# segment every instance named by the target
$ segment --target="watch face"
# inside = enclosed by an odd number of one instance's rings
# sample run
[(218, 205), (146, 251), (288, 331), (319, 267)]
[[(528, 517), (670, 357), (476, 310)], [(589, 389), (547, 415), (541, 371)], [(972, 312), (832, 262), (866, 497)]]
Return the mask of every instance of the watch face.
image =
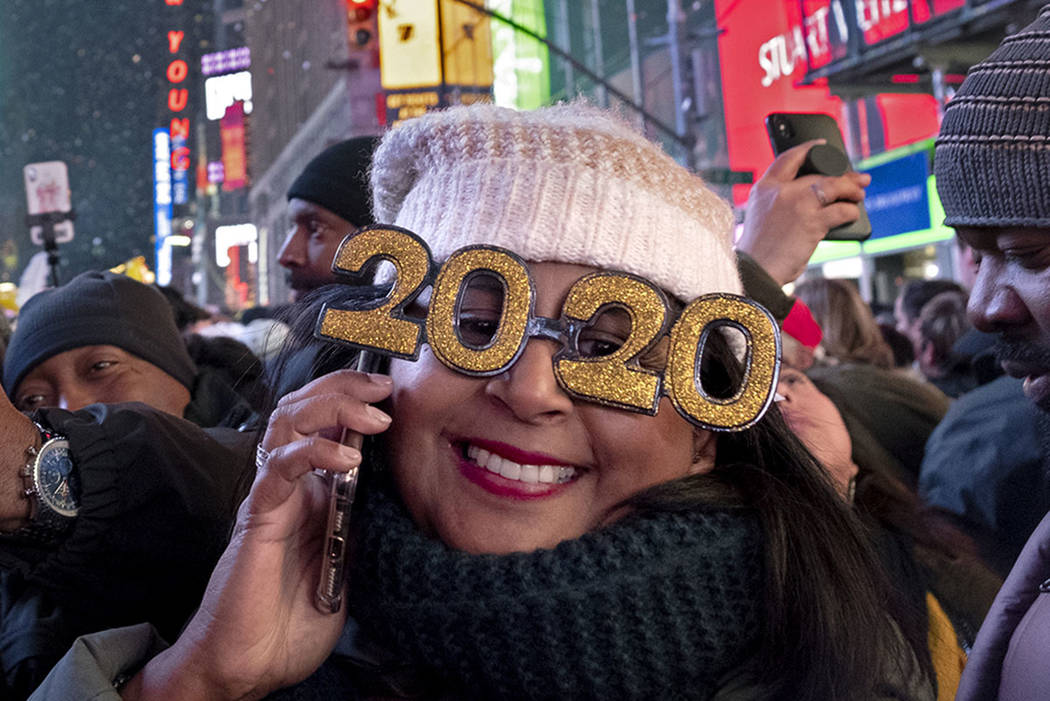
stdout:
[(76, 516), (79, 504), (80, 488), (78, 473), (74, 469), (68, 442), (63, 439), (56, 439), (47, 442), (41, 449), (37, 460), (34, 478), (42, 508), (47, 507), (63, 516), (72, 517)]

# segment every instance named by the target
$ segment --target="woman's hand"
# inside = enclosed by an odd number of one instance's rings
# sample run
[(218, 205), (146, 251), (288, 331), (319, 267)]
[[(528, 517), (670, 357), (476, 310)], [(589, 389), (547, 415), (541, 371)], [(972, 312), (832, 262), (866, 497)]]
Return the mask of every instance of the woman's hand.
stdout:
[(861, 215), (858, 205), (864, 198), (864, 187), (870, 183), (870, 175), (851, 171), (839, 176), (808, 175), (797, 178), (798, 172), (811, 148), (824, 140), (814, 140), (795, 146), (778, 156), (759, 180), (751, 188), (741, 237), (736, 247), (747, 253), (775, 280), (781, 285), (794, 281), (804, 270), (817, 245), (832, 228), (854, 221)]
[(212, 575), (201, 606), (174, 646), (152, 660), (124, 691), (125, 698), (257, 698), (307, 677), (326, 659), (341, 633), (347, 614), (323, 614), (313, 604), (318, 583), (327, 510), (327, 492), (324, 481), (312, 472), (316, 468), (345, 472), (361, 464), (360, 452), (337, 442), (342, 428), (365, 434), (377, 434), (389, 427), (390, 417), (369, 404), (385, 399), (393, 387), (388, 377), (344, 370), (325, 376), (284, 397), (272, 415), (261, 445), (270, 457), (260, 465), (250, 492), (240, 507), (233, 537)]

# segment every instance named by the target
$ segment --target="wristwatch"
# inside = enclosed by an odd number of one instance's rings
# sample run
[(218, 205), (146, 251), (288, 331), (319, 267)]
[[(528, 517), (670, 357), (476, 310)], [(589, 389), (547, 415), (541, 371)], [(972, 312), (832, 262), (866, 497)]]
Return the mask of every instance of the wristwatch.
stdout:
[(45, 545), (53, 545), (62, 538), (76, 520), (80, 499), (80, 487), (79, 476), (71, 455), (68, 440), (64, 437), (36, 423), (44, 442), (38, 450), (32, 446), (26, 449), (29, 460), (21, 472), (25, 485), (24, 494), (30, 501), (30, 523), (6, 536)]

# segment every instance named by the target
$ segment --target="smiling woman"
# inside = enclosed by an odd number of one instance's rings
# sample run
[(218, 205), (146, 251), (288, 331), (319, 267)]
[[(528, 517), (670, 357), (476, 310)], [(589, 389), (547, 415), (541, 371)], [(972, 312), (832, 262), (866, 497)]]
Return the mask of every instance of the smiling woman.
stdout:
[[(708, 303), (732, 317), (740, 287), (730, 244), (732, 213), (703, 183), (609, 113), (571, 104), (524, 114), (487, 106), (454, 108), (400, 124), (386, 136), (374, 158), (373, 183), (377, 221), (419, 235), (446, 271), (473, 255), (497, 276), (473, 284), (468, 265), (455, 268), (458, 293), (437, 275), (431, 300), (422, 295), (398, 322), (426, 342), (402, 344), (378, 375), (349, 371), (357, 350), (329, 343), (317, 355), (314, 381), (279, 401), (262, 440), (257, 473), (230, 543), (199, 611), (175, 645), (150, 661), (122, 691), (126, 698), (257, 697), (301, 681), (296, 697), (821, 699), (932, 698), (917, 620), (894, 605), (864, 531), (777, 411), (743, 410), (739, 426), (695, 419), (688, 406), (662, 393), (683, 384), (674, 364), (688, 347), (686, 374), (701, 404), (737, 407), (745, 387), (776, 363), (776, 351), (752, 333), (744, 347), (703, 323)], [(396, 264), (395, 286), (325, 288), (306, 300), (289, 352), (321, 335), (374, 349), (397, 345), (354, 323), (380, 308), (389, 322), (411, 300), (398, 287), (413, 266)], [(326, 491), (314, 468), (345, 472), (361, 468), (363, 492), (355, 508), (347, 594), (350, 623), (313, 605), (322, 551)], [(606, 368), (611, 357), (652, 392), (654, 405), (623, 399), (619, 383), (598, 371), (574, 376), (564, 368)], [(611, 271), (622, 271), (623, 303), (604, 305), (595, 295)], [(640, 328), (653, 328), (652, 341), (621, 360), (616, 356)], [(344, 428), (370, 437), (361, 452), (334, 440)], [(649, 300), (664, 306), (664, 323), (634, 311)], [(506, 362), (474, 362), (499, 345)], [(503, 347), (511, 325), (520, 332), (521, 345)], [(426, 319), (412, 318), (429, 301)]]

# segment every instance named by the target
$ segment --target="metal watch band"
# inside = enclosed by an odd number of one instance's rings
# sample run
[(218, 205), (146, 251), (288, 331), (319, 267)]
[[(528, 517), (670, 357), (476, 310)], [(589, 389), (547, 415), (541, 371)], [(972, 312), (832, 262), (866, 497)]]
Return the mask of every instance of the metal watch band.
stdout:
[(26, 451), (28, 458), (27, 462), (20, 472), (24, 483), (23, 494), (30, 502), (30, 522), (17, 530), (0, 534), (5, 538), (28, 542), (40, 545), (52, 545), (69, 530), (75, 520), (53, 511), (43, 503), (38, 494), (34, 476), (36, 464), (48, 444), (57, 440), (66, 440), (60, 434), (33, 421), (42, 438), (41, 448), (37, 450), (34, 446), (29, 446)]

